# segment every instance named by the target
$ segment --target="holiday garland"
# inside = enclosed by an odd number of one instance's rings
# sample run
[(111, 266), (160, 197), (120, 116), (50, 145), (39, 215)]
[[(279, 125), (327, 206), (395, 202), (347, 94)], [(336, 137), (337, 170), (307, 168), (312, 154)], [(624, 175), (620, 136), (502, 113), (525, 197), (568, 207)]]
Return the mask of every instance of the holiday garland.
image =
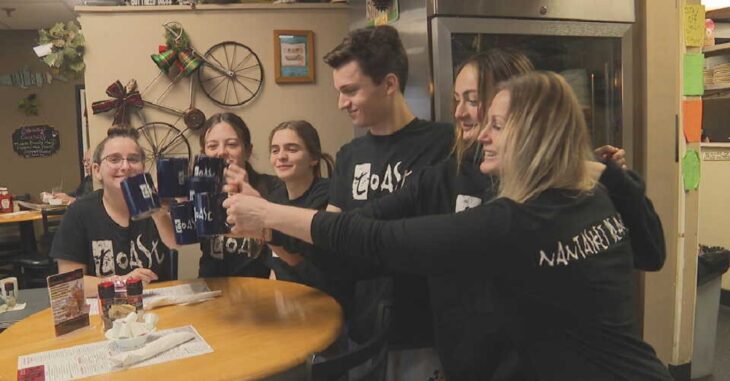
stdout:
[(83, 61), (84, 48), (85, 40), (78, 24), (74, 20), (67, 23), (57, 23), (48, 30), (42, 29), (38, 30), (39, 36), (38, 43), (41, 45), (52, 43), (52, 52), (44, 56), (42, 59), (50, 68), (53, 75), (63, 78), (74, 78), (79, 77), (86, 67)]

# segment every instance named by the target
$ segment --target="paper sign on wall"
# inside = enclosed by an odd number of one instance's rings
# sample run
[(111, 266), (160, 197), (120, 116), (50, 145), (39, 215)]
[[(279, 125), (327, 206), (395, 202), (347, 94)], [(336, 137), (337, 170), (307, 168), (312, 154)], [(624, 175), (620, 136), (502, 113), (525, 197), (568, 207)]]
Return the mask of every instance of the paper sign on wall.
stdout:
[(704, 54), (700, 53), (685, 53), (683, 59), (683, 74), (684, 78), (683, 85), (683, 95), (688, 96), (700, 96), (704, 94), (704, 83), (703, 79), (704, 61)]
[(689, 5), (685, 5), (683, 11), (684, 33), (685, 46), (696, 47), (702, 47), (704, 42), (705, 34), (705, 6), (698, 4), (693, 4)]
[(683, 129), (685, 138), (687, 143), (696, 142), (700, 142), (701, 138), (703, 110), (703, 103), (701, 99), (689, 99), (683, 101), (682, 107), (683, 109)]
[(700, 158), (696, 149), (688, 149), (682, 160), (682, 170), (684, 189), (686, 191), (698, 189), (700, 180)]

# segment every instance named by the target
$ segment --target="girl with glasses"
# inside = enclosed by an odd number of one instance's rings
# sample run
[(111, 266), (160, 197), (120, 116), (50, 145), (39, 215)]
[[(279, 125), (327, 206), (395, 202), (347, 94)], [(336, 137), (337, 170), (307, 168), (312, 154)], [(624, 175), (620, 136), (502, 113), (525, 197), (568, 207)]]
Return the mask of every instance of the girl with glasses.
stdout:
[(87, 295), (96, 295), (97, 285), (103, 278), (116, 277), (123, 279), (131, 277), (139, 278), (146, 283), (159, 279), (167, 281), (170, 277), (170, 249), (175, 247), (174, 232), (169, 214), (164, 208), (147, 219), (132, 221), (121, 188), (121, 182), (127, 178), (144, 172), (144, 153), (137, 141), (139, 135), (133, 129), (112, 128), (96, 148), (93, 154), (91, 168), (93, 176), (101, 183), (101, 188), (87, 196), (79, 199), (69, 207), (54, 237), (50, 255), (58, 260), (59, 272), (65, 272), (81, 268), (85, 274), (85, 288)]

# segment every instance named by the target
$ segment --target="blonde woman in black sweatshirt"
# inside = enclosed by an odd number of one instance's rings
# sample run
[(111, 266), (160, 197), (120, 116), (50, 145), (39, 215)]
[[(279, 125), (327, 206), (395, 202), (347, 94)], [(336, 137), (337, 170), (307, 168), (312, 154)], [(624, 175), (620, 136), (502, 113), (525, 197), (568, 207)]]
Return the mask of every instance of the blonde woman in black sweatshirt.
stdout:
[(646, 202), (645, 195), (629, 185), (628, 175), (615, 166), (592, 162), (588, 133), (580, 108), (569, 85), (555, 73), (530, 73), (508, 82), (490, 106), (486, 128), (480, 135), (484, 156), (479, 169), (485, 173), (497, 173), (500, 178), (498, 196), (490, 202), (461, 213), (384, 222), (372, 220), (354, 213), (331, 214), (281, 206), (241, 194), (226, 201), (233, 230), (242, 233), (272, 228), (313, 243), (317, 246), (356, 256), (370, 256), (389, 269), (426, 274), (461, 274), (465, 277), (493, 279), (505, 309), (505, 333), (519, 353), (522, 380), (672, 380), (652, 350), (637, 334), (634, 307), (634, 255), (627, 227), (605, 188), (594, 180), (602, 175), (610, 177), (611, 192), (622, 194), (621, 202), (640, 211)]

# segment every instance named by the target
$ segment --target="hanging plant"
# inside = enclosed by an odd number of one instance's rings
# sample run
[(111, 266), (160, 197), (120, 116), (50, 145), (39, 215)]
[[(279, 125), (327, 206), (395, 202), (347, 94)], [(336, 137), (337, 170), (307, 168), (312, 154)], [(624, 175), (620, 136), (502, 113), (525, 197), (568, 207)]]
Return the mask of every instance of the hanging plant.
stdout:
[(371, 2), (376, 9), (380, 11), (385, 11), (389, 9), (393, 4), (393, 0), (371, 0)]
[(38, 107), (37, 98), (36, 94), (32, 94), (24, 98), (18, 102), (18, 109), (22, 111), (26, 116), (38, 116)]
[(66, 23), (57, 23), (48, 30), (42, 29), (38, 31), (39, 37), (38, 41), (39, 45), (52, 44), (50, 53), (42, 57), (43, 62), (49, 66), (52, 74), (62, 79), (69, 78), (77, 78), (83, 73), (85, 66), (83, 59), (85, 40), (78, 24), (74, 21), (70, 21)]

